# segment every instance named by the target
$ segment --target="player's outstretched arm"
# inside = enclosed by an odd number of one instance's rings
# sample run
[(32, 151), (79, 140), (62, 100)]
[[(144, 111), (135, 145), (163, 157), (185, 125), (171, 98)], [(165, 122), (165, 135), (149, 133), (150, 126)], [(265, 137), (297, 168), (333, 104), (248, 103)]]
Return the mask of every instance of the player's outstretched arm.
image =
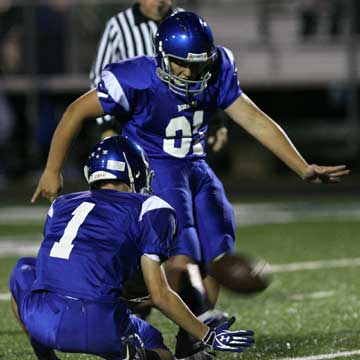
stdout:
[(308, 164), (295, 147), (284, 131), (279, 125), (263, 112), (243, 93), (236, 101), (225, 110), (229, 116), (249, 133), (270, 150), (305, 181), (319, 183), (335, 183), (341, 181), (342, 177), (348, 175), (350, 171), (345, 165), (334, 166), (328, 167)]
[(144, 255), (141, 259), (141, 265), (145, 281), (153, 303), (171, 320), (186, 331), (203, 342), (203, 344), (213, 350), (240, 352), (254, 343), (253, 336), (253, 331), (247, 330), (230, 331), (229, 329), (236, 318), (232, 318), (215, 329), (211, 329), (203, 323), (199, 321), (177, 294), (169, 287), (165, 274), (159, 262), (155, 261)]
[(40, 179), (37, 187), (30, 202), (34, 203), (40, 195), (52, 201), (55, 199), (62, 186), (62, 180), (60, 172), (64, 161), (70, 147), (72, 141), (80, 129), (83, 122), (88, 119), (103, 115), (104, 114), (97, 95), (96, 90), (91, 90), (77, 99), (77, 100), (68, 106), (61, 119), (54, 133), (51, 144), (46, 166), (44, 171)]

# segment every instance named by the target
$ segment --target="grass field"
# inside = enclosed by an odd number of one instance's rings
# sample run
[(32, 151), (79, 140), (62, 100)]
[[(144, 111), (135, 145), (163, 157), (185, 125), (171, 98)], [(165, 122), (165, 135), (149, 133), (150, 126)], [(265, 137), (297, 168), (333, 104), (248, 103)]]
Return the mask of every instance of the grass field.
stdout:
[[(238, 296), (223, 290), (217, 307), (237, 316), (237, 321), (234, 327), (255, 329), (256, 333), (256, 346), (242, 355), (223, 354), (217, 355), (221, 359), (233, 359), (237, 357), (245, 359), (305, 359), (310, 360), (333, 359), (360, 359), (360, 259), (360, 222), (352, 218), (347, 219), (330, 216), (326, 218), (258, 225), (244, 225), (238, 228), (237, 248), (264, 257), (274, 266), (273, 280), (270, 287), (262, 294), (250, 297)], [(0, 222), (0, 300), (0, 360), (35, 359), (25, 337), (11, 314), (9, 302), (6, 298), (8, 277), (17, 257), (4, 254), (1, 250), (1, 239), (19, 236), (23, 241), (24, 235), (29, 234), (32, 238), (41, 232), (41, 222), (22, 223), (20, 220), (13, 223)], [(167, 343), (173, 348), (176, 328), (155, 310), (149, 320), (163, 331)], [(60, 354), (61, 359), (95, 359), (96, 357), (81, 355)], [(295, 269), (283, 264), (299, 263)], [(313, 261), (311, 270), (303, 269)], [(14, 248), (18, 244), (14, 240)]]

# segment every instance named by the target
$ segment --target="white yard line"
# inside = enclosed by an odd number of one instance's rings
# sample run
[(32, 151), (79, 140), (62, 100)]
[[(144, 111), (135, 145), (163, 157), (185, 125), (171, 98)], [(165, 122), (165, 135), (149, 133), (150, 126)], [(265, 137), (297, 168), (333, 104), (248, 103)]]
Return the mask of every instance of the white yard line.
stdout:
[(39, 249), (41, 241), (41, 235), (37, 237), (39, 240), (35, 242), (33, 241), (23, 241), (25, 240), (17, 241), (13, 236), (11, 241), (10, 238), (2, 241), (0, 237), (0, 257), (7, 257), (11, 255), (16, 256), (32, 256), (36, 255)]
[(297, 301), (301, 301), (309, 299), (321, 299), (331, 297), (335, 295), (337, 293), (334, 291), (319, 291), (315, 292), (307, 293), (302, 293), (294, 294), (289, 296), (289, 299)]
[(353, 267), (360, 266), (360, 258), (345, 258), (343, 259), (325, 260), (302, 262), (285, 264), (271, 265), (271, 269), (273, 273), (290, 272), (300, 271), (307, 270), (315, 270), (329, 268), (334, 268)]
[(358, 202), (332, 204), (317, 202), (305, 202), (265, 203), (261, 203), (247, 204), (243, 203), (233, 204), (235, 214), (236, 222), (238, 226), (269, 224), (276, 224), (290, 223), (302, 221), (316, 221), (329, 219), (338, 220), (360, 220), (360, 203)]
[(44, 207), (32, 206), (22, 206), (6, 207), (0, 208), (0, 225), (12, 225), (20, 223), (32, 224), (35, 223), (44, 223), (49, 207)]
[(10, 293), (0, 293), (0, 301), (9, 301), (10, 299)]
[(316, 355), (304, 357), (285, 358), (277, 359), (280, 360), (318, 360), (333, 359), (345, 357), (358, 356), (360, 355), (360, 350), (355, 350), (353, 351), (347, 351), (335, 353), (327, 354)]

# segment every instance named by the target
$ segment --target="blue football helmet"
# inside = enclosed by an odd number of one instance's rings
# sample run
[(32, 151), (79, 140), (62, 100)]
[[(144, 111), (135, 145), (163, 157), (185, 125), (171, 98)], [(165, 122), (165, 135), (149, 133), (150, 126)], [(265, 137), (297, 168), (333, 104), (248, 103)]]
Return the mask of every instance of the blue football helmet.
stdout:
[(121, 136), (113, 136), (104, 139), (94, 147), (89, 156), (87, 163), (84, 167), (84, 174), (89, 186), (98, 181), (107, 180), (119, 180), (130, 186), (133, 192), (151, 194), (151, 180), (154, 173), (150, 171), (148, 159), (144, 151), (139, 145), (125, 137)]
[[(207, 87), (207, 83), (211, 76), (211, 68), (216, 58), (216, 49), (211, 29), (207, 23), (199, 16), (194, 13), (185, 11), (173, 14), (164, 20), (160, 25), (154, 39), (154, 56), (157, 67), (157, 74), (162, 81), (168, 84), (170, 90), (180, 95), (186, 96), (199, 94)], [(191, 75), (188, 80), (174, 74), (170, 65), (170, 61), (184, 67), (188, 67), (191, 71)]]

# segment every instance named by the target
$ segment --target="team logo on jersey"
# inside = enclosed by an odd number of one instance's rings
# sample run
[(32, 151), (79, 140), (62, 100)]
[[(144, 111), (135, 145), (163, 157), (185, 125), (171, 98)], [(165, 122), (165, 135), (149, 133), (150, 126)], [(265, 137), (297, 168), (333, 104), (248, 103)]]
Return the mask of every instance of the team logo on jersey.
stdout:
[(178, 112), (180, 112), (190, 108), (190, 105), (188, 104), (184, 104), (180, 105), (177, 105), (178, 109)]

